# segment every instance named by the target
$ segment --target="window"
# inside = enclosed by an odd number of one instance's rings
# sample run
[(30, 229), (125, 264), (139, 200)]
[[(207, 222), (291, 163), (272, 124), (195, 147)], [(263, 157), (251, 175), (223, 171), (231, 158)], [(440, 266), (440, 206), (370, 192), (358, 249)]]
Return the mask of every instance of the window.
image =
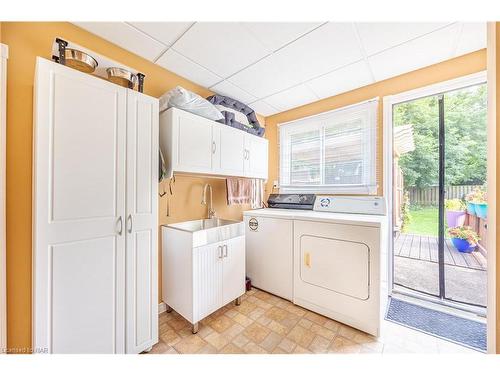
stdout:
[(369, 101), (310, 117), (279, 125), (280, 143), (280, 192), (285, 193), (301, 192), (320, 193), (362, 193), (375, 194), (377, 189), (376, 180), (376, 133), (378, 98)]

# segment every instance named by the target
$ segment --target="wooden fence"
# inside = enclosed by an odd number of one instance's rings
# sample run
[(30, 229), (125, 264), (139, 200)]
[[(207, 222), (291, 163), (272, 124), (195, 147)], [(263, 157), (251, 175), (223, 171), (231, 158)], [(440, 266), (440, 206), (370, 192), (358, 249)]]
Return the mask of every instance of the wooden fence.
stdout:
[[(420, 188), (412, 187), (408, 188), (410, 204), (412, 205), (427, 206), (438, 206), (439, 190), (439, 186), (431, 186), (426, 188)], [(445, 190), (446, 190), (446, 199), (455, 199), (453, 198), (463, 199), (465, 195), (481, 185), (456, 185), (454, 186), (447, 186)]]

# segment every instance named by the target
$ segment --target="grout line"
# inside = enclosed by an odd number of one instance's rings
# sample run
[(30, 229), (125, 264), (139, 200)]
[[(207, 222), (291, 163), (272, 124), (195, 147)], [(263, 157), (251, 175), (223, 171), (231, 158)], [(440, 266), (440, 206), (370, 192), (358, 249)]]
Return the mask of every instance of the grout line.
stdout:
[(376, 82), (376, 79), (370, 64), (369, 65), (368, 57), (360, 36), (359, 31), (356, 25), (357, 24), (353, 22), (352, 24), (354, 32), (355, 35), (358, 42), (359, 47), (367, 68), (369, 71), (370, 75), (372, 79), (372, 83)]
[(452, 46), (451, 54), (450, 58), (452, 58), (456, 56), (459, 45), (462, 38), (464, 25), (461, 21), (461, 23), (459, 23), (459, 29), (455, 38), (455, 40)]
[[(156, 64), (159, 59), (171, 48), (173, 49), (173, 46), (197, 23), (195, 22), (193, 22), (185, 31), (181, 33), (181, 35), (174, 40), (171, 45), (166, 48), (160, 55), (155, 58), (153, 62)], [(178, 52), (174, 49), (174, 51)]]
[(417, 36), (400, 43), (397, 44), (384, 49), (376, 52), (367, 56), (368, 57), (376, 56), (377, 55), (387, 51), (405, 44), (416, 40), (429, 35), (435, 32), (440, 31), (458, 23), (459, 22), (452, 22), (433, 30), (423, 34)]
[(293, 40), (285, 44), (272, 52), (269, 53), (261, 58), (250, 64), (244, 67), (232, 74), (224, 78), (227, 80), (239, 73), (267, 58), (286, 47), (291, 44), (306, 36), (320, 28), (325, 25), (329, 22), (325, 22), (312, 29)]

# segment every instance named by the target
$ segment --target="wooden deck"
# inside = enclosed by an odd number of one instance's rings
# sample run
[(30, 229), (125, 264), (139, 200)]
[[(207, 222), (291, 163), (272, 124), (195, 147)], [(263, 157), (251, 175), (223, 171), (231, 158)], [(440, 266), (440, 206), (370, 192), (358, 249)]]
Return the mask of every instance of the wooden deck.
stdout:
[[(438, 237), (401, 233), (396, 237), (394, 244), (394, 255), (397, 256), (438, 263)], [(445, 242), (445, 265), (448, 265), (486, 271), (487, 266), (486, 259), (478, 250), (468, 254), (461, 253), (455, 248), (448, 238)]]

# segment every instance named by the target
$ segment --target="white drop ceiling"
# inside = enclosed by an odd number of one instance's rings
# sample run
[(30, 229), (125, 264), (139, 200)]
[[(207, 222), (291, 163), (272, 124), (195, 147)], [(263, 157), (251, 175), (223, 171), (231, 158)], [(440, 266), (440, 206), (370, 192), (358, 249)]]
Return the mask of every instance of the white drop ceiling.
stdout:
[(486, 47), (486, 24), (454, 22), (444, 23), (342, 23), (328, 22), (318, 23), (184, 22), (79, 22), (75, 24), (214, 92), (233, 97), (249, 105), (262, 115), (268, 116), (446, 60), (478, 50)]

